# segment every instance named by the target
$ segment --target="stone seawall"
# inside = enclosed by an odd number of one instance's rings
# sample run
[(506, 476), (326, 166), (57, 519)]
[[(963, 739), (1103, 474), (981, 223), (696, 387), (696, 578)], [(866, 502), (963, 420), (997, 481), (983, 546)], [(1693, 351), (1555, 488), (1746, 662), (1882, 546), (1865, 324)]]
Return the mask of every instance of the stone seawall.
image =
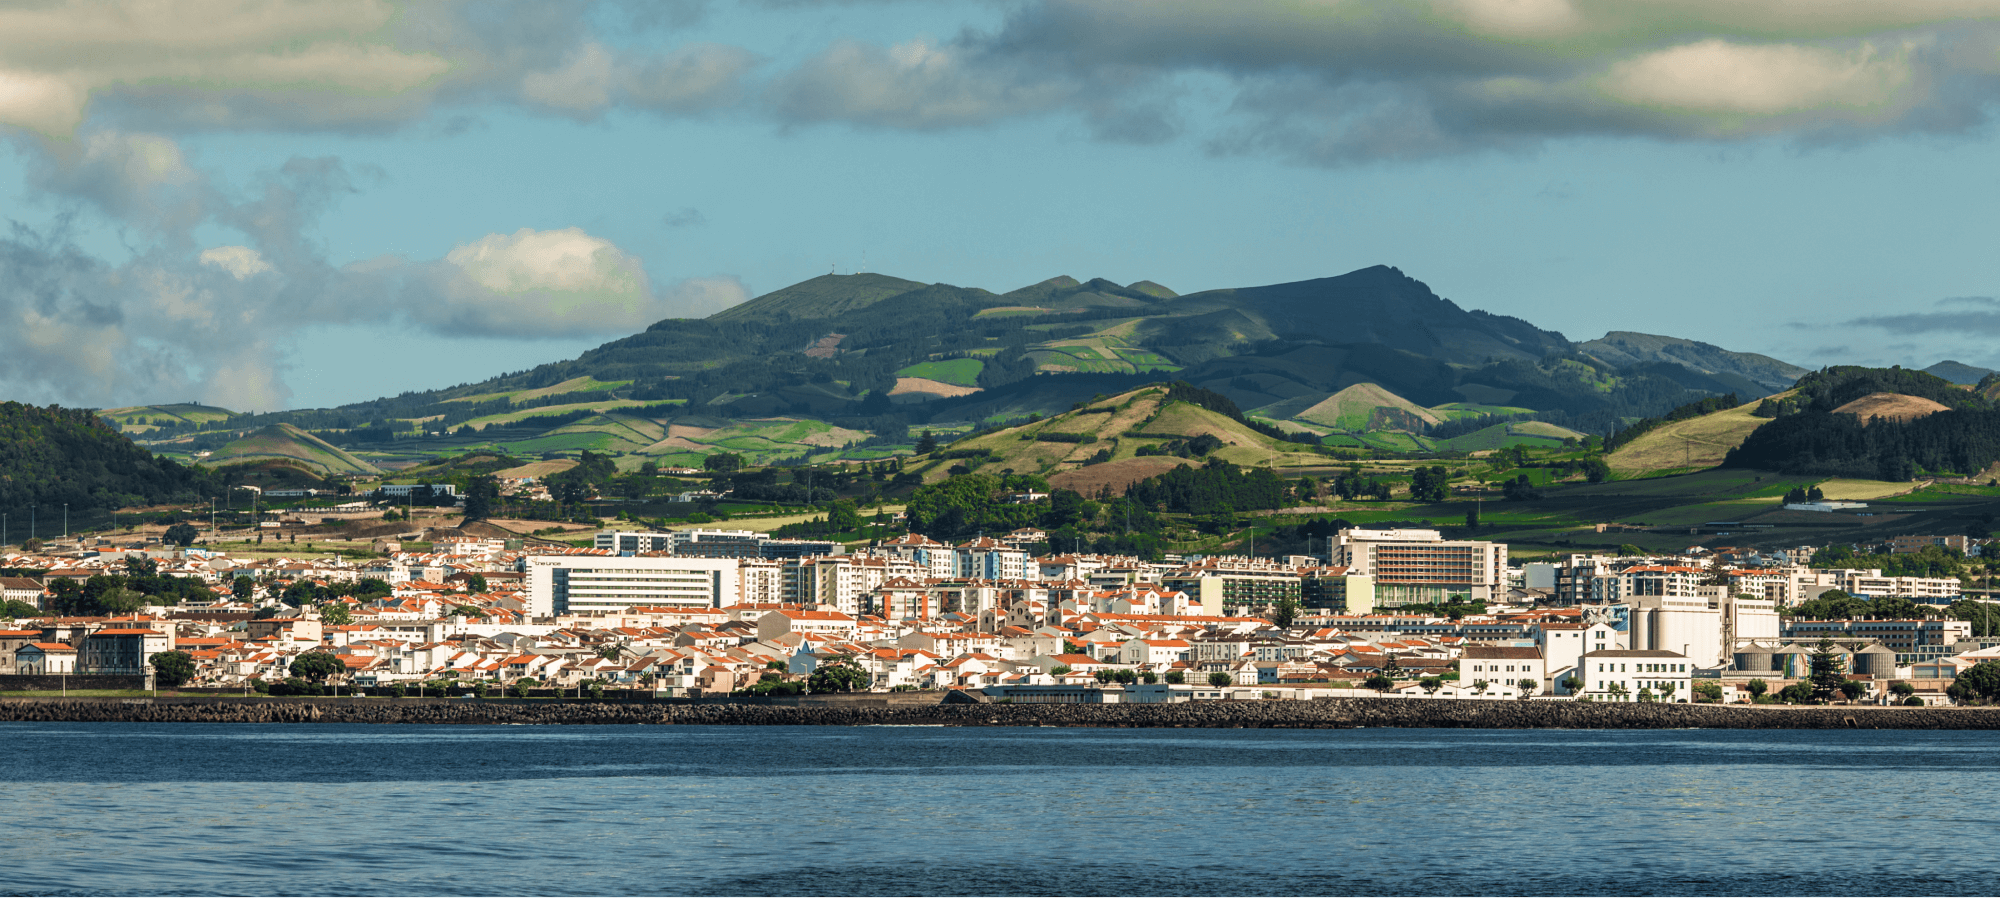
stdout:
[(2000, 729), (2000, 709), (1685, 705), (1357, 698), (1304, 701), (1226, 701), (1155, 705), (1032, 704), (900, 706), (861, 705), (783, 706), (756, 704), (684, 704), (445, 700), (363, 701), (295, 699), (235, 700), (0, 700), (0, 721), (251, 723), (804, 725), (1048, 726), (1126, 728), (1350, 728), (1359, 727), (1559, 729)]

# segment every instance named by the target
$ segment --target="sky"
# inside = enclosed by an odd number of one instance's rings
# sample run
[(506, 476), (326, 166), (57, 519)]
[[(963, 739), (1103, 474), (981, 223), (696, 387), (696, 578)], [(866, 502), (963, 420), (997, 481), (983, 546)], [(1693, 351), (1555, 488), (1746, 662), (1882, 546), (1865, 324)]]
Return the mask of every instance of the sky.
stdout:
[(1390, 264), (1463, 306), (1522, 318), (1581, 342), (1619, 329), (1685, 337), (1804, 365), (1965, 363), (2000, 368), (2000, 169), (1993, 118), (2000, 95), (2000, 0), (929, 0), (656, 0), (626, 3), (273, 0), (0, 3), (0, 399), (98, 408), (192, 400), (247, 411), (319, 407), (465, 383), (566, 358), (669, 317), (698, 317), (819, 274), (866, 271), (1003, 292), (1059, 275), (1158, 282), (1180, 292), (1282, 283)]

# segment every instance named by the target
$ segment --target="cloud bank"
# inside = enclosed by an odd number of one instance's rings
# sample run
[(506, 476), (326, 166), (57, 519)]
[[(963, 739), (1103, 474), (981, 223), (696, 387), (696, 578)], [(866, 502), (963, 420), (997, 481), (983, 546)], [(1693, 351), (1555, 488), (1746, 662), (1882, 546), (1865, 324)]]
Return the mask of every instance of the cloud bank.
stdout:
[[(17, 224), (0, 242), (0, 316), (16, 324), (0, 330), (0, 380), (12, 393), (82, 406), (193, 399), (239, 409), (283, 408), (292, 393), (285, 382), (288, 354), (300, 333), (317, 325), (364, 323), (413, 327), (443, 337), (551, 338), (625, 335), (668, 317), (703, 316), (748, 298), (735, 278), (689, 278), (656, 290), (638, 257), (577, 227), (493, 233), (463, 242), (440, 259), (412, 260), (391, 256), (345, 265), (331, 265), (308, 235), (319, 215), (355, 187), (356, 174), (335, 159), (296, 159), (261, 178), (239, 200), (178, 164), (179, 150), (164, 136), (95, 134), (85, 144), (110, 150), (43, 162), (48, 185), (79, 184), (76, 201), (137, 216), (167, 228), (158, 240), (122, 264), (109, 264), (77, 248), (72, 217), (41, 233)], [(224, 225), (248, 236), (246, 244), (197, 246), (191, 232), (203, 223)], [(94, 183), (77, 172), (97, 166), (132, 176)]]

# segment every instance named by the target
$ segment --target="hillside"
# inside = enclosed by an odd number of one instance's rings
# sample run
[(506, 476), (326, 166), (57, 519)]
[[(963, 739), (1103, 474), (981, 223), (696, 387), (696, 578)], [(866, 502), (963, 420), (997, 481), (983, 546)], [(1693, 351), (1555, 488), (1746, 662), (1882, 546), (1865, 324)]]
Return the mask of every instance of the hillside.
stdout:
[(1788, 388), (1810, 370), (1759, 354), (1729, 351), (1710, 344), (1672, 337), (1614, 330), (1601, 338), (1581, 344), (1577, 348), (1582, 352), (1622, 367), (1649, 362), (1665, 362), (1679, 365), (1701, 373), (1742, 379), (1757, 387), (1737, 390), (1745, 395), (1779, 391)]
[(1958, 385), (1967, 386), (1978, 385), (1986, 376), (1996, 373), (1991, 369), (1973, 366), (1950, 360), (1945, 360), (1922, 369), (1926, 373), (1934, 375)]
[(826, 319), (869, 306), (881, 301), (926, 286), (920, 283), (879, 274), (865, 273), (849, 275), (824, 275), (763, 295), (709, 316), (711, 321), (746, 321), (761, 318), (789, 317), (795, 319)]
[(204, 465), (211, 468), (238, 463), (266, 459), (292, 459), (324, 474), (381, 475), (381, 469), (293, 425), (280, 423), (264, 427), (226, 445), (202, 461)]
[(1760, 402), (1754, 402), (1690, 419), (1668, 423), (1639, 437), (1606, 457), (1606, 462), (1617, 476), (1624, 478), (1653, 476), (1664, 473), (1706, 469), (1721, 465), (1729, 451), (1742, 444), (1749, 435), (1771, 421), (1752, 414)]
[(1891, 420), (1900, 422), (1912, 420), (1949, 409), (1949, 407), (1930, 399), (1878, 391), (1832, 409), (1835, 414), (1852, 414), (1865, 423), (1876, 419)]
[(199, 501), (216, 493), (219, 487), (208, 472), (156, 456), (129, 440), (89, 410), (36, 407), (7, 401), (0, 404), (0, 510), (12, 521), (7, 538), (15, 543), (27, 536), (30, 513), (38, 514), (43, 526), (38, 532), (45, 537), (61, 531), (50, 527), (67, 503), (73, 525), (103, 521), (113, 509), (125, 506)]
[(1346, 388), (1292, 416), (1296, 420), (1348, 432), (1399, 431), (1417, 433), (1441, 422), (1438, 415), (1372, 383), (1361, 383)]
[(1558, 449), (1564, 447), (1566, 440), (1582, 440), (1586, 435), (1545, 422), (1531, 421), (1498, 424), (1461, 436), (1435, 441), (1435, 447), (1442, 451), (1461, 452), (1473, 452), (1498, 449), (1519, 445), (1545, 449)]
[(1209, 455), (1241, 465), (1302, 464), (1325, 463), (1325, 457), (1311, 453), (1305, 447), (1272, 439), (1221, 413), (1181, 401), (1167, 401), (1167, 387), (1152, 385), (1088, 403), (1085, 407), (1025, 425), (1010, 427), (953, 443), (933, 456), (934, 462), (922, 469), (927, 479), (941, 479), (952, 464), (963, 464), (980, 473), (1031, 473), (1058, 479), (1067, 484), (1112, 485), (1114, 490), (1190, 460), (1167, 453), (1197, 437), (1210, 436), (1220, 443)]
[(130, 434), (154, 434), (181, 431), (228, 420), (235, 414), (226, 409), (195, 404), (171, 404), (128, 407), (99, 411), (99, 417), (110, 421), (122, 432)]

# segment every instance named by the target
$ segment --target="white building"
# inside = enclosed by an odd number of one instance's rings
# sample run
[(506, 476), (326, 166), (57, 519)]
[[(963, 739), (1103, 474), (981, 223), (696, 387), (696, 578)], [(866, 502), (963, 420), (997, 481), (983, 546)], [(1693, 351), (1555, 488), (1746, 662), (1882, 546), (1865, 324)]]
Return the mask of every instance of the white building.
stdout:
[(1518, 687), (1520, 680), (1532, 680), (1539, 691), (1549, 691), (1547, 666), (1540, 647), (1531, 646), (1508, 646), (1468, 645), (1461, 651), (1459, 683), (1468, 684), (1482, 680), (1492, 684)]
[(614, 556), (530, 556), (526, 558), (529, 614), (536, 616), (594, 611), (621, 611), (636, 606), (723, 607), (740, 603), (738, 559), (665, 556), (616, 557)]
[(1691, 596), (1643, 596), (1631, 600), (1628, 649), (1674, 651), (1690, 659), (1699, 668), (1729, 667), (1736, 646), (1755, 640), (1775, 640), (1779, 634), (1779, 619), (1775, 603), (1768, 598), (1732, 595), (1726, 587), (1702, 586)]
[(1584, 694), (1596, 701), (1638, 701), (1643, 690), (1658, 699), (1676, 702), (1691, 701), (1690, 682), (1692, 665), (1687, 657), (1676, 652), (1651, 650), (1606, 650), (1587, 653), (1580, 659), (1578, 677), (1583, 683)]
[(1370, 530), (1356, 528), (1340, 532), (1329, 563), (1374, 578), (1376, 607), (1394, 607), (1401, 604), (1442, 602), (1457, 594), (1475, 601), (1485, 601), (1507, 586), (1508, 548), (1505, 543), (1471, 540), (1444, 540), (1438, 531), (1414, 529)]

